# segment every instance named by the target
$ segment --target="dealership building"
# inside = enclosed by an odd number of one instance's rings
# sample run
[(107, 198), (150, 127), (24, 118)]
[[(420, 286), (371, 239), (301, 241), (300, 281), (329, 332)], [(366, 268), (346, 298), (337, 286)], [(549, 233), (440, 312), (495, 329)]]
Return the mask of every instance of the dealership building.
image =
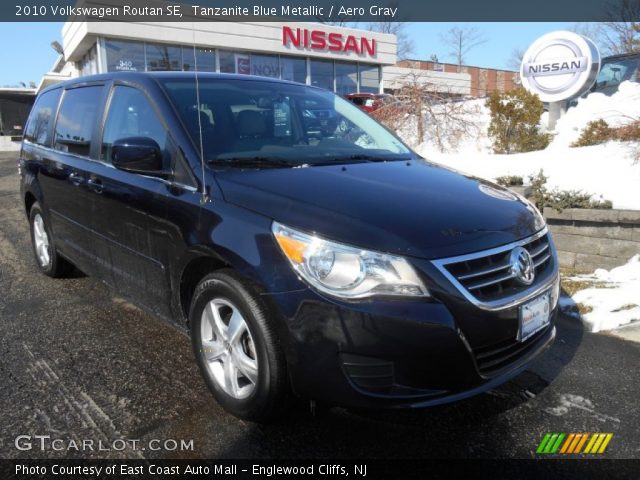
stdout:
[[(12, 105), (18, 101), (32, 104), (36, 93), (49, 85), (74, 77), (107, 72), (190, 71), (216, 72), (255, 75), (289, 80), (328, 89), (341, 95), (358, 92), (375, 93), (392, 93), (401, 89), (403, 85), (417, 81), (425, 84), (428, 90), (458, 97), (476, 96), (479, 92), (471, 70), (427, 69), (424, 62), (400, 61), (396, 58), (397, 40), (396, 35), (308, 22), (120, 22), (71, 21), (64, 24), (60, 41), (51, 42), (59, 54), (54, 66), (41, 78), (37, 89), (5, 92)], [(13, 131), (4, 135), (20, 135), (20, 129), (26, 118), (26, 114), (17, 117), (9, 111), (8, 102), (0, 104), (0, 112), (4, 126), (11, 124)]]
[(359, 92), (379, 93), (384, 90), (382, 67), (396, 63), (396, 35), (310, 23), (282, 22), (197, 22), (193, 23), (169, 22), (124, 23), (116, 22), (67, 22), (63, 27), (60, 59), (51, 71), (44, 76), (40, 88), (67, 77), (109, 72), (133, 71), (138, 72), (167, 70), (192, 71), (197, 67), (198, 71), (256, 75), (289, 80), (328, 89), (340, 94)]

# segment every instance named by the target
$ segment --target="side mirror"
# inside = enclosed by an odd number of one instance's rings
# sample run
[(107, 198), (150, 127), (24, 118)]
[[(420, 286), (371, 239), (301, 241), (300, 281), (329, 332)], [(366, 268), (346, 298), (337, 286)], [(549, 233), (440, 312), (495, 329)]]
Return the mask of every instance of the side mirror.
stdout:
[(112, 146), (111, 159), (113, 166), (121, 170), (141, 174), (166, 178), (170, 176), (171, 172), (163, 169), (163, 163), (161, 149), (155, 140), (147, 137), (127, 137), (115, 141)]

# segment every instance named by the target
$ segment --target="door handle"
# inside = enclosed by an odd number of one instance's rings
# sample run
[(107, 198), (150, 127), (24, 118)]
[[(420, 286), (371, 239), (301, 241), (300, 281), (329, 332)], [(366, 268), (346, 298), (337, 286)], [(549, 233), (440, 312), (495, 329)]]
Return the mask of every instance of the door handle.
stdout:
[(90, 189), (99, 194), (102, 193), (103, 189), (103, 184), (101, 180), (96, 178), (89, 178), (87, 181), (87, 185), (88, 185)]
[(71, 172), (68, 177), (69, 181), (75, 186), (79, 186), (84, 183), (84, 179), (81, 175), (76, 172)]

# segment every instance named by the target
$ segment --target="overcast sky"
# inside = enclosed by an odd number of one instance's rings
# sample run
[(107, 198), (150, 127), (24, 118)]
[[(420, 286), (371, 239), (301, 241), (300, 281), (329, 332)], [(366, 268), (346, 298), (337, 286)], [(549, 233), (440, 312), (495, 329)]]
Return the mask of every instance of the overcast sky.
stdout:
[[(467, 65), (497, 68), (506, 68), (511, 53), (514, 48), (524, 49), (540, 35), (553, 30), (571, 28), (573, 25), (541, 22), (537, 23), (409, 23), (407, 30), (415, 45), (414, 58), (427, 59), (434, 53), (443, 62), (454, 62), (453, 58), (448, 55), (449, 48), (440, 40), (441, 34), (456, 25), (478, 28), (487, 39), (486, 43), (473, 49), (466, 60)], [(50, 43), (55, 40), (61, 41), (61, 33), (62, 23), (0, 23), (0, 43), (3, 47), (0, 51), (0, 86), (15, 85), (22, 81), (26, 83), (33, 81), (37, 84), (44, 73), (50, 69), (57, 57), (56, 52), (50, 47)]]

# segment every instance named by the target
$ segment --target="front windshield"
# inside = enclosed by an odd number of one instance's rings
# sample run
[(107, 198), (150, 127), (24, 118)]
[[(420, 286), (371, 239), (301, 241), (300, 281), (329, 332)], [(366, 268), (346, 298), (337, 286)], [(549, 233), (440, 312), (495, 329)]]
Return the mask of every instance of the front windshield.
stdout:
[(305, 86), (257, 80), (244, 80), (207, 77), (203, 75), (199, 80), (199, 106), (197, 101), (195, 78), (166, 78), (160, 79), (194, 143), (199, 147), (201, 127), (205, 161), (215, 165), (246, 164), (251, 161), (254, 165), (291, 166), (343, 162), (397, 160), (410, 158), (411, 153), (399, 140), (354, 105), (330, 92)]
[(594, 91), (607, 91), (608, 89), (615, 88), (624, 81), (640, 82), (640, 55), (613, 60), (605, 60), (597, 77), (595, 84)]

